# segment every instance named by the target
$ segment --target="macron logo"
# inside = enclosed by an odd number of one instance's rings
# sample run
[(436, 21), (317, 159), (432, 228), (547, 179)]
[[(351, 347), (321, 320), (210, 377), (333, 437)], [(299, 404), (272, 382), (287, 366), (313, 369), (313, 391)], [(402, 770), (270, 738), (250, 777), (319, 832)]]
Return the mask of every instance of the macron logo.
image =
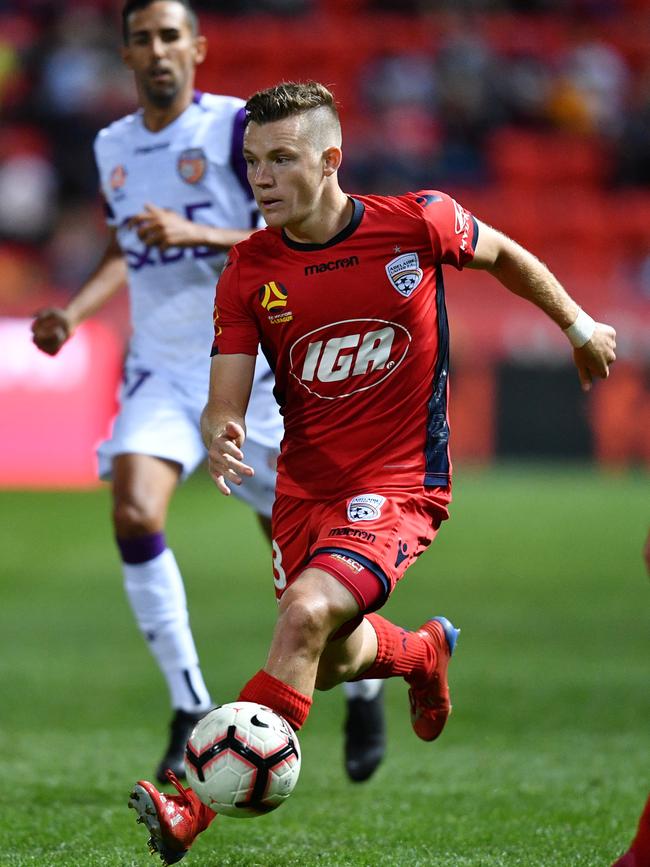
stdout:
[(359, 260), (357, 256), (351, 256), (314, 265), (306, 266), (304, 270), (305, 276), (310, 276), (328, 271), (334, 271), (343, 268), (347, 268), (359, 265)]

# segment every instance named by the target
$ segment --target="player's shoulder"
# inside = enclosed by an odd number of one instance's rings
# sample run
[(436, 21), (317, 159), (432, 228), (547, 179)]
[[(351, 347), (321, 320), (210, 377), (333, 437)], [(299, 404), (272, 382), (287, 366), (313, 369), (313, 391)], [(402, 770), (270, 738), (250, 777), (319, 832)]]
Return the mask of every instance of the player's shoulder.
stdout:
[(235, 249), (240, 257), (261, 257), (267, 255), (277, 256), (283, 247), (280, 232), (276, 229), (266, 227), (256, 231), (247, 238), (235, 245)]
[(275, 261), (282, 252), (283, 247), (280, 234), (276, 229), (263, 228), (256, 231), (247, 238), (239, 242), (230, 249), (225, 268), (233, 265), (237, 269), (243, 268), (248, 270), (252, 267), (264, 266), (265, 262), (270, 258)]
[(226, 95), (202, 92), (197, 91), (194, 98), (194, 102), (205, 115), (214, 118), (216, 122), (221, 122), (226, 118), (231, 118), (238, 114), (245, 107), (245, 101), (239, 97)]
[(115, 144), (123, 148), (125, 138), (136, 135), (140, 125), (140, 112), (135, 112), (124, 116), (112, 122), (98, 132), (95, 139), (95, 148), (109, 148)]
[(425, 189), (398, 195), (374, 195), (357, 197), (364, 202), (366, 209), (379, 215), (391, 215), (400, 214), (421, 219), (427, 209), (449, 201), (450, 197), (441, 191), (429, 189)]

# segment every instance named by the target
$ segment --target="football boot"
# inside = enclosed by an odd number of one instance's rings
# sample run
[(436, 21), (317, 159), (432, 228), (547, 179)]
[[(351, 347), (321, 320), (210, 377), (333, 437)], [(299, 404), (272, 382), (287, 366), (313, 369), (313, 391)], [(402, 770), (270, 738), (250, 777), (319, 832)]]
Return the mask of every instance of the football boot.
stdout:
[(170, 739), (165, 753), (156, 770), (156, 778), (159, 783), (163, 784), (167, 783), (167, 772), (171, 771), (178, 779), (185, 779), (186, 775), (184, 763), (185, 748), (190, 735), (196, 724), (206, 715), (208, 711), (204, 711), (197, 713), (187, 712), (177, 708), (170, 724)]
[(168, 772), (168, 780), (177, 790), (179, 794), (173, 795), (159, 792), (153, 784), (147, 781), (141, 780), (136, 783), (129, 797), (128, 807), (135, 810), (138, 815), (137, 822), (145, 824), (150, 835), (148, 846), (150, 853), (159, 855), (164, 865), (173, 865), (184, 857), (198, 834), (206, 829), (216, 814), (202, 803), (193, 790), (184, 788), (173, 772)]
[(436, 659), (436, 663), (428, 680), (424, 683), (411, 684), (408, 694), (409, 698), (412, 727), (420, 739), (427, 741), (433, 741), (441, 734), (451, 710), (447, 673), (448, 664), (455, 647), (460, 630), (455, 628), (451, 622), (444, 617), (434, 617), (423, 625), (417, 632), (433, 649)]
[(347, 698), (347, 714), (344, 727), (345, 737), (345, 766), (349, 779), (358, 783), (367, 780), (375, 771), (384, 757), (385, 746), (384, 689), (382, 684), (377, 694), (371, 700), (359, 697)]

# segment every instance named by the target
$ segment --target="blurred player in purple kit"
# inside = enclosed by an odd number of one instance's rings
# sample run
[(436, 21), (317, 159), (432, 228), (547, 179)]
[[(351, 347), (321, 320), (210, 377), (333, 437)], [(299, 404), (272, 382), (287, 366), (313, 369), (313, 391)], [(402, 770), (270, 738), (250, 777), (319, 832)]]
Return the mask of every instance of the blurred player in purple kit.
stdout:
[[(44, 351), (54, 355), (81, 324), (128, 282), (131, 308), (132, 332), (117, 417), (111, 437), (98, 448), (100, 476), (112, 482), (114, 532), (121, 557), (127, 595), (137, 622), (167, 682), (173, 712), (169, 745), (157, 769), (157, 780), (165, 782), (167, 769), (184, 776), (183, 753), (190, 730), (213, 704), (203, 677), (190, 626), (182, 577), (164, 534), (169, 502), (177, 486), (206, 456), (199, 425), (208, 387), (214, 286), (228, 249), (257, 228), (260, 216), (247, 181), (243, 157), (244, 103), (238, 98), (197, 92), (194, 88), (195, 70), (205, 57), (207, 46), (190, 3), (180, 0), (131, 0), (123, 6), (123, 60), (133, 72), (141, 108), (100, 131), (94, 147), (110, 232), (107, 248), (99, 266), (66, 308), (41, 310), (33, 324), (34, 342)], [(273, 375), (261, 355), (256, 366), (249, 416), (249, 454), (256, 473), (237, 493), (256, 511), (268, 539), (275, 484), (275, 466), (284, 427), (273, 393)], [(346, 769), (353, 780), (366, 779), (379, 764), (384, 752), (383, 707), (379, 681), (369, 687), (347, 684)]]

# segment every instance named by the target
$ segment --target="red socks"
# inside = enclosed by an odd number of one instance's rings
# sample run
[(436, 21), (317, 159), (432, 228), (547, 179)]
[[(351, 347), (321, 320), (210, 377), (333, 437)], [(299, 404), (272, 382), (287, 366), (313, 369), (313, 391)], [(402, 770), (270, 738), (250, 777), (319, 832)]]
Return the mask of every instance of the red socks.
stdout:
[[(255, 702), (269, 707), (284, 718), (295, 731), (299, 730), (306, 720), (312, 703), (312, 699), (302, 694), (289, 685), (261, 670), (243, 687), (238, 700)], [(207, 806), (199, 802), (197, 806), (198, 812), (198, 833), (206, 829), (211, 823), (217, 814)]]
[(369, 614), (365, 616), (377, 634), (378, 649), (375, 661), (357, 680), (403, 676), (409, 684), (416, 685), (420, 682), (427, 682), (437, 662), (434, 647), (417, 633), (399, 627), (377, 614)]
[(311, 698), (299, 692), (289, 685), (260, 669), (244, 687), (239, 696), (239, 700), (254, 702), (268, 706), (286, 720), (296, 732), (304, 725), (312, 704)]

